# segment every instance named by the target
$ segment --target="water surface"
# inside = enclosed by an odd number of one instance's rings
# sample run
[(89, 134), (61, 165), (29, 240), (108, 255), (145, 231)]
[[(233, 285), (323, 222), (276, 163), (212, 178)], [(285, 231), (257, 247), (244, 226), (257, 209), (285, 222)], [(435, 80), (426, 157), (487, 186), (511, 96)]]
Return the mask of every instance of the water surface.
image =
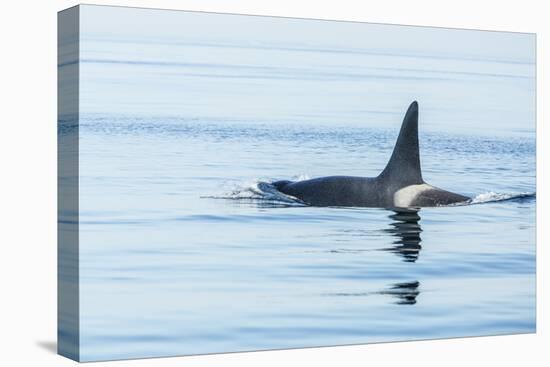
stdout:
[[(181, 17), (176, 35), (155, 30), (146, 38), (135, 21), (115, 36), (102, 34), (91, 26), (95, 11), (83, 16), (81, 53), (80, 180), (80, 223), (81, 357), (87, 360), (159, 356), (535, 332), (535, 190), (534, 60), (528, 55), (502, 47), (501, 36), (476, 32), (479, 46), (438, 47), (437, 40), (469, 38), (471, 33), (446, 30), (391, 27), (379, 34), (380, 26), (325, 22), (307, 23), (340, 35), (362, 28), (364, 37), (322, 37), (305, 31), (292, 37), (297, 20), (277, 20), (272, 27), (283, 31), (270, 34), (254, 16), (215, 36), (209, 36), (210, 23), (192, 22), (193, 30)], [(368, 208), (318, 208), (285, 201), (267, 185), (274, 180), (339, 175), (375, 176), (384, 168), (393, 148), (403, 114), (412, 99), (420, 102), (420, 148), (424, 179), (432, 185), (473, 197), (472, 205), (404, 211)], [(404, 35), (418, 41), (433, 33), (433, 42), (400, 42)], [(106, 28), (115, 23), (108, 17), (101, 18)], [(511, 41), (523, 44), (523, 38), (509, 34)], [(386, 33), (386, 45), (375, 40)], [(213, 20), (232, 22), (219, 14)]]

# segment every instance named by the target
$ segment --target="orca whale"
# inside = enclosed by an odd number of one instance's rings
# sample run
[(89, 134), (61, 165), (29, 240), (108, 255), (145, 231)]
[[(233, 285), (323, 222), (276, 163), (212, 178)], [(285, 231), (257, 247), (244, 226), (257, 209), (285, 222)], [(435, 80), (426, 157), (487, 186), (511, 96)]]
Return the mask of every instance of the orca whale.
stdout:
[(271, 183), (278, 191), (296, 198), (309, 205), (314, 206), (376, 207), (385, 208), (409, 208), (432, 207), (464, 202), (471, 198), (443, 190), (425, 183), (422, 177), (419, 150), (418, 127), (418, 104), (415, 100), (409, 107), (406, 113), (391, 157), (384, 170), (376, 177), (335, 176), (323, 177), (294, 182), (286, 180), (278, 181)]

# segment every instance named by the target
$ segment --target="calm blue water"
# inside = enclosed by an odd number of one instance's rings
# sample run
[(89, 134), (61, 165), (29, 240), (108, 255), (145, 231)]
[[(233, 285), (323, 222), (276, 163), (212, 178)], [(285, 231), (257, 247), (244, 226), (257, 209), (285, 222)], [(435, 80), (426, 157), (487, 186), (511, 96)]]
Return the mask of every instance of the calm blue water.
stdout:
[[(87, 37), (85, 17), (81, 58), (80, 181), (80, 259), (81, 355), (83, 360), (111, 359), (347, 344), (535, 332), (535, 204), (534, 63), (516, 57), (439, 53), (437, 49), (407, 48), (395, 42), (391, 49), (374, 51), (365, 44), (343, 45), (312, 39), (261, 43), (223, 38), (217, 44), (199, 29), (196, 41), (187, 33), (180, 42), (127, 37)], [(285, 202), (266, 184), (277, 179), (299, 179), (329, 175), (376, 176), (388, 161), (406, 108), (414, 98), (420, 102), (420, 147), (424, 178), (430, 184), (473, 197), (476, 204), (397, 213), (382, 209), (354, 208), (316, 208)], [(407, 27), (393, 27), (393, 32), (407, 32)]]

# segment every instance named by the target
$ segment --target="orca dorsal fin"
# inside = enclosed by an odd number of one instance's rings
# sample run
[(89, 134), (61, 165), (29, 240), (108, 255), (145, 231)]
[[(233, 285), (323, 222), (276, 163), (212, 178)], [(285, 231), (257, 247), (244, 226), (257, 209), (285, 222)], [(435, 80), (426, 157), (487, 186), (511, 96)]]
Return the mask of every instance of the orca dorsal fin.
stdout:
[(418, 104), (415, 100), (409, 107), (406, 113), (391, 157), (387, 165), (379, 177), (389, 179), (393, 182), (397, 183), (401, 186), (425, 183), (422, 178), (419, 151), (418, 128)]

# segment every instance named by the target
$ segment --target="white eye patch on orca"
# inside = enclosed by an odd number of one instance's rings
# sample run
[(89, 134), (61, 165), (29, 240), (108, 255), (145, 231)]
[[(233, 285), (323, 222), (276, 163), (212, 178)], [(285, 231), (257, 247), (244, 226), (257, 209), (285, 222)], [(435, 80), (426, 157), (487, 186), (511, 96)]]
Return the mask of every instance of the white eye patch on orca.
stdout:
[(407, 207), (414, 206), (415, 200), (424, 192), (436, 189), (432, 186), (424, 183), (425, 184), (412, 185), (402, 188), (395, 192), (393, 196), (393, 202), (396, 207)]

